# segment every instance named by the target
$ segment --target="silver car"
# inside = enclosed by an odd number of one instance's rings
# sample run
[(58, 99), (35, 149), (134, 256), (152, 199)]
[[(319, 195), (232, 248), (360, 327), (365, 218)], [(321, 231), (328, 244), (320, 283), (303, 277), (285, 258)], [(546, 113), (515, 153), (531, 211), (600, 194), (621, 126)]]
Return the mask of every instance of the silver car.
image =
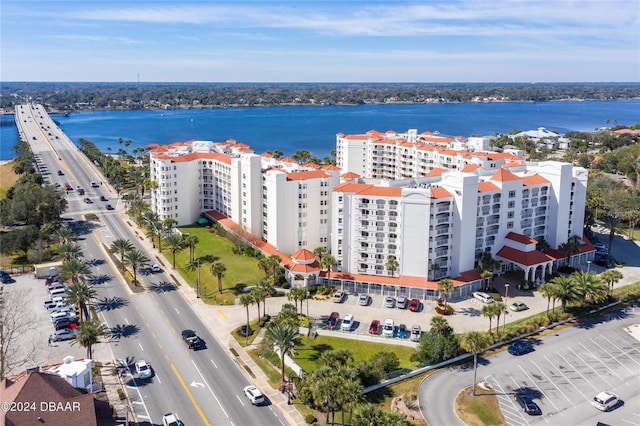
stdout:
[(395, 305), (395, 299), (391, 296), (386, 296), (384, 300), (384, 306), (387, 308), (393, 308)]

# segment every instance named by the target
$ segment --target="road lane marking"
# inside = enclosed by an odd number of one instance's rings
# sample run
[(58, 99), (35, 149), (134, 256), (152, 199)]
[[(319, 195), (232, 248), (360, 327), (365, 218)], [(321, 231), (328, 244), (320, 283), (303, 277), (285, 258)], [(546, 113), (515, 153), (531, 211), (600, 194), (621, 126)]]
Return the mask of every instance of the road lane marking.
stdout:
[(127, 325), (131, 325), (130, 324), (127, 318), (125, 316), (124, 320)]
[(210, 386), (198, 368), (194, 360), (192, 360), (194, 367), (198, 373), (202, 378), (206, 386), (209, 390), (218, 403), (221, 409), (227, 418), (229, 418), (229, 416), (222, 405)]
[(242, 405), (243, 406), (245, 406), (244, 401), (239, 397), (240, 396), (236, 394), (235, 397), (236, 395), (236, 397)]
[(162, 383), (159, 376), (154, 372), (154, 375), (157, 380), (160, 384)]
[(563, 357), (563, 355), (556, 351), (557, 355), (561, 357), (565, 362), (573, 367), (575, 372), (577, 373), (588, 383), (597, 391), (599, 389), (594, 385), (578, 370), (577, 365), (574, 368), (573, 364)]
[(586, 353), (587, 353), (599, 363), (602, 365), (613, 374), (615, 375), (623, 382), (625, 381), (616, 371), (609, 367), (609, 365), (602, 360), (602, 358), (591, 351), (588, 348), (581, 344), (579, 344), (585, 352)]
[(175, 375), (179, 381), (185, 392), (191, 401), (196, 410), (200, 416), (205, 425), (211, 426), (207, 419), (202, 410), (196, 401), (193, 395), (181, 376), (173, 363), (170, 364), (170, 365)]
[(633, 375), (637, 373), (636, 372), (630, 369), (624, 364), (615, 356), (611, 355), (610, 350), (611, 349), (606, 349), (599, 345), (595, 340), (591, 338), (590, 340), (597, 346), (601, 349), (613, 360), (629, 371), (629, 373)]
[(147, 322), (145, 322), (146, 327), (149, 328), (150, 328), (150, 324)]
[(167, 361), (169, 361), (169, 357), (166, 353), (165, 356), (165, 357)]
[(162, 349), (163, 347), (161, 343), (158, 343), (159, 348)]
[(226, 314), (220, 309), (217, 309), (217, 313), (221, 316), (226, 320), (227, 318)]
[[(550, 398), (545, 393), (532, 377), (530, 377), (528, 373), (519, 365), (520, 370), (524, 373), (531, 382), (533, 386), (535, 386), (539, 391), (545, 398), (545, 401), (547, 401), (551, 403), (556, 410), (561, 416), (565, 416), (564, 415)], [(514, 379), (512, 377), (512, 379), (518, 388), (520, 388), (520, 386), (516, 383)]]
[(141, 343), (138, 343), (142, 351), (144, 351), (143, 346), (142, 347)]
[(609, 388), (611, 388), (614, 386), (609, 381), (596, 370), (592, 367), (590, 363), (581, 358), (573, 349), (569, 348), (568, 348), (574, 355), (575, 356), (593, 372), (597, 377), (601, 379), (607, 383)]
[(218, 367), (214, 361), (212, 360), (214, 359), (210, 359), (211, 362), (217, 370)]
[(178, 309), (174, 307), (175, 310), (179, 315), (180, 313)]
[(156, 334), (153, 332), (151, 332), (151, 333), (154, 339), (155, 337), (156, 339)]
[(160, 309), (160, 312), (163, 316), (164, 314), (164, 310), (162, 309)]
[(636, 364), (640, 365), (640, 362), (629, 355), (629, 352), (635, 352), (638, 350), (635, 348), (630, 349), (632, 350), (627, 351), (620, 347), (605, 336), (601, 336), (611, 344), (611, 345), (619, 350), (621, 356), (625, 356), (631, 359), (631, 361), (635, 362)]
[[(582, 396), (583, 398), (588, 399), (586, 395), (574, 384), (574, 380), (573, 380), (569, 378), (562, 372), (560, 368), (555, 365), (545, 354), (544, 357), (555, 370), (566, 379), (568, 383), (572, 385)], [(573, 371), (576, 371), (574, 367)], [(571, 368), (573, 368), (570, 363)]]

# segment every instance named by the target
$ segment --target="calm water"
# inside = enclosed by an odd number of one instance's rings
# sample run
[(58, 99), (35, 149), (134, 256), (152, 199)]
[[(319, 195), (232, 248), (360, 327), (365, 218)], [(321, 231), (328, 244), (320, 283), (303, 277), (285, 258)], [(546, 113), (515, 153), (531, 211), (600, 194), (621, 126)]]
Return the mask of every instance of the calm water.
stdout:
[[(75, 113), (67, 117), (53, 115), (65, 133), (75, 142), (81, 137), (92, 141), (105, 153), (108, 146), (116, 153), (120, 147), (117, 142), (118, 138), (132, 140), (128, 150), (151, 143), (164, 144), (195, 139), (219, 141), (232, 139), (249, 144), (257, 153), (277, 149), (288, 155), (299, 149), (305, 149), (321, 159), (335, 149), (335, 134), (341, 132), (346, 134), (363, 133), (372, 129), (380, 131), (393, 130), (400, 132), (413, 128), (423, 131), (438, 131), (442, 134), (455, 136), (492, 135), (496, 132), (505, 133), (513, 129), (530, 130), (540, 127), (565, 132), (572, 130), (593, 130), (607, 125), (605, 120), (617, 120), (618, 124), (629, 125), (640, 122), (640, 100), (627, 101), (611, 101), (462, 104), (375, 105), (312, 107), (285, 107), (212, 109), (204, 110), (136, 111), (103, 111)], [(18, 141), (15, 126), (5, 126), (1, 128), (0, 161), (13, 158), (12, 148)]]

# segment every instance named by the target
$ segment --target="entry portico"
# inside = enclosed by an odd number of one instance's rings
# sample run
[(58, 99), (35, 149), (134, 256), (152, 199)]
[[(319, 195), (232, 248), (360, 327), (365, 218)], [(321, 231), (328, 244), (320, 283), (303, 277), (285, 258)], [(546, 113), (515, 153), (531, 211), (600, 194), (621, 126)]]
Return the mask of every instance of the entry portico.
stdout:
[(553, 271), (553, 265), (556, 258), (536, 249), (537, 240), (524, 235), (513, 232), (509, 232), (505, 238), (505, 245), (496, 253), (496, 257), (500, 260), (511, 264), (511, 266), (516, 266), (524, 271), (524, 280), (532, 282), (544, 282), (546, 274), (551, 274)]

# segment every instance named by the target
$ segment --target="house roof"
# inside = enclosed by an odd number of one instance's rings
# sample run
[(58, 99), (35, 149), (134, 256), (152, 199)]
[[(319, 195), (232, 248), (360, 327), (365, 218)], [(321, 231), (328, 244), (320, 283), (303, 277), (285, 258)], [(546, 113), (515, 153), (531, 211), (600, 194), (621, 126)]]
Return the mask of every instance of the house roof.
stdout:
[(546, 253), (535, 250), (528, 252), (521, 251), (511, 247), (503, 246), (496, 254), (496, 256), (524, 266), (530, 266), (537, 265), (556, 260), (556, 258)]
[[(357, 274), (338, 272), (331, 272), (330, 279), (338, 279), (350, 281), (354, 281), (394, 286), (407, 286), (417, 288), (430, 289), (437, 290), (437, 282), (429, 280), (425, 277), (403, 275), (391, 277), (392, 276)], [(450, 278), (453, 283), (454, 288), (463, 284), (481, 279), (480, 273), (475, 270), (462, 272), (459, 277)], [(327, 271), (321, 271), (318, 275), (326, 277), (328, 273)]]
[(499, 191), (499, 189), (494, 183), (487, 181), (480, 181), (478, 184), (478, 192), (488, 192)]
[(550, 183), (547, 179), (542, 176), (538, 174), (534, 174), (536, 175), (526, 176), (522, 178), (523, 184), (526, 186), (538, 185), (543, 184), (548, 184)]
[(287, 174), (287, 180), (291, 181), (306, 180), (313, 179), (326, 178), (330, 176), (324, 171), (320, 170), (311, 170), (309, 171), (303, 171), (291, 172)]
[(312, 252), (307, 249), (303, 248), (293, 253), (291, 256), (292, 259), (302, 261), (306, 261), (311, 260), (316, 258), (316, 255)]
[(341, 178), (348, 179), (355, 179), (360, 177), (361, 176), (356, 173), (352, 172), (347, 172), (340, 175)]
[(536, 244), (537, 242), (538, 241), (525, 235), (513, 232), (509, 232), (506, 236), (505, 238), (524, 244)]
[(493, 175), (490, 179), (494, 181), (501, 182), (519, 180), (520, 178), (516, 175), (512, 173), (505, 169), (501, 168)]

